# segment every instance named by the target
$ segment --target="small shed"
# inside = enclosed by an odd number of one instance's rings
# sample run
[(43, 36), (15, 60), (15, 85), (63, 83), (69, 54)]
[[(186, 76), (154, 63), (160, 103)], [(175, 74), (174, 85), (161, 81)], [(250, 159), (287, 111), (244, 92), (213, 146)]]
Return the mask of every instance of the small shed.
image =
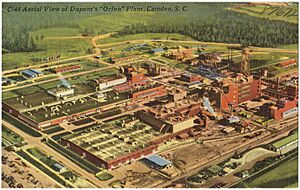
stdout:
[(157, 47), (159, 48), (153, 48), (151, 51), (152, 54), (160, 54), (164, 52), (165, 50), (161, 47)]
[(30, 69), (30, 70), (38, 75), (42, 75), (44, 73), (40, 71), (35, 69)]
[(239, 117), (235, 116), (228, 118), (228, 121), (231, 125), (231, 123), (235, 123), (240, 121)]
[(153, 167), (162, 169), (167, 167), (171, 166), (171, 162), (170, 161), (166, 159), (161, 157), (162, 156), (155, 155), (151, 155), (145, 158), (146, 163)]
[(38, 74), (28, 69), (27, 70), (23, 70), (21, 73), (22, 75), (28, 77), (29, 78), (33, 78), (38, 76)]
[(61, 173), (62, 172), (66, 171), (66, 168), (62, 165), (58, 163), (56, 163), (52, 165), (52, 169), (54, 169), (56, 171)]
[(245, 170), (241, 172), (241, 178), (245, 178), (249, 177), (249, 171), (247, 170)]
[(206, 169), (214, 175), (217, 175), (219, 172), (223, 170), (220, 166), (217, 165), (211, 166), (208, 168)]

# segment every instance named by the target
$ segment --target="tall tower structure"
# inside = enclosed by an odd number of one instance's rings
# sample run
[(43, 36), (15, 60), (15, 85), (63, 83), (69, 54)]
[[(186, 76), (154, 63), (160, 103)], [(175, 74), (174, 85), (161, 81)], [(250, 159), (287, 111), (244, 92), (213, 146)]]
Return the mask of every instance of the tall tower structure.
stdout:
[(240, 70), (244, 75), (249, 76), (250, 74), (250, 64), (249, 49), (247, 48), (243, 48), (242, 53), (242, 61), (240, 66)]

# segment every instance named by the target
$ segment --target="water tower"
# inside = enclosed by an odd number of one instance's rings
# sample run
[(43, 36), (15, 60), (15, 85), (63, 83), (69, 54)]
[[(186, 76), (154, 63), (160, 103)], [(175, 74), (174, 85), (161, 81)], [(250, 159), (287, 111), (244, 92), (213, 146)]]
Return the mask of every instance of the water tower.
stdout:
[(243, 48), (242, 51), (242, 61), (240, 67), (240, 72), (247, 76), (251, 75), (250, 74), (250, 64), (249, 49), (247, 48)]

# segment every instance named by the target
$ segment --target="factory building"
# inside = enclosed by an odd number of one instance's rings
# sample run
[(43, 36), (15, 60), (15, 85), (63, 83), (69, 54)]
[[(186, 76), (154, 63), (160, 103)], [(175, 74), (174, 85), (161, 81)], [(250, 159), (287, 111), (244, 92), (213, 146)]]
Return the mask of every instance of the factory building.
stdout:
[(269, 149), (275, 151), (275, 152), (279, 152), (280, 154), (284, 154), (298, 147), (298, 133), (297, 133), (290, 135), (273, 143), (268, 146)]
[(171, 100), (174, 102), (176, 102), (183, 99), (187, 97), (187, 93), (188, 93), (187, 91), (179, 88), (174, 88), (170, 89), (166, 89), (168, 90), (168, 96), (170, 99)]
[(125, 57), (113, 58), (109, 58), (109, 62), (115, 64), (126, 62), (135, 60), (133, 59), (136, 57), (132, 55), (130, 56)]
[(188, 73), (185, 73), (181, 74), (180, 80), (181, 80), (188, 83), (196, 82), (200, 81), (200, 76), (195, 74)]
[[(267, 85), (267, 88), (263, 90), (263, 94), (264, 94), (273, 98), (275, 98), (279, 99), (289, 97), (287, 98), (294, 99), (298, 99), (298, 79), (296, 80), (291, 77), (281, 77), (280, 79), (278, 76), (276, 80), (264, 80), (265, 85)], [(289, 79), (285, 79), (286, 80), (291, 82), (285, 82), (284, 80), (284, 78), (288, 78)]]
[(118, 85), (114, 86), (114, 90), (118, 92), (121, 92), (131, 90), (137, 87), (143, 86), (149, 83), (148, 79), (147, 79), (143, 73), (139, 73), (132, 71), (127, 71), (126, 74), (128, 81), (125, 83)]
[(55, 69), (54, 72), (57, 73), (61, 73), (73, 71), (81, 69), (81, 66), (79, 65), (73, 65), (69, 66), (61, 67)]
[(194, 49), (190, 49), (179, 47), (176, 49), (170, 50), (170, 52), (166, 53), (166, 55), (165, 56), (169, 58), (185, 62), (186, 61), (190, 60), (196, 57), (197, 57), (194, 53)]
[(166, 91), (164, 87), (164, 86), (157, 84), (155, 85), (149, 85), (137, 88), (133, 90), (132, 91), (130, 94), (130, 98), (132, 98), (134, 100), (140, 99), (144, 99), (154, 97), (162, 96), (166, 95)]
[(170, 102), (163, 104), (155, 105), (145, 110), (140, 111), (136, 113), (137, 118), (138, 118), (145, 123), (151, 126), (156, 130), (162, 133), (176, 133), (190, 128), (194, 126), (194, 118), (201, 110), (201, 103), (197, 101), (183, 99), (176, 102)]
[(60, 79), (61, 83), (61, 85), (60, 83), (57, 87), (47, 90), (47, 91), (49, 94), (54, 96), (58, 98), (63, 98), (69, 96), (74, 95), (74, 90), (68, 82), (64, 79)]
[(276, 103), (276, 105), (272, 106), (269, 107), (270, 111), (270, 117), (276, 120), (277, 120), (288, 117), (294, 115), (298, 113), (298, 103), (296, 99), (294, 100), (289, 100), (282, 98), (284, 99), (279, 99)]
[(92, 80), (88, 82), (88, 84), (94, 87), (98, 87), (100, 91), (101, 90), (108, 89), (108, 88), (116, 86), (121, 84), (126, 83), (127, 79), (126, 77), (121, 75), (116, 75), (118, 76), (110, 77), (100, 77), (102, 78)]
[(151, 140), (159, 136), (160, 134), (156, 132), (149, 126), (142, 124), (140, 124), (138, 120), (133, 120), (119, 125), (115, 124), (110, 124), (95, 126), (87, 129), (83, 129), (79, 131), (63, 137), (61, 140), (61, 144), (67, 148), (91, 162), (95, 165), (107, 169), (111, 169), (116, 168), (123, 164), (131, 162), (147, 156), (154, 153), (157, 148), (156, 144), (151, 143)]
[(31, 118), (27, 115), (26, 116), (26, 112), (18, 111), (17, 109), (10, 105), (4, 102), (2, 102), (2, 107), (3, 111), (4, 111), (22, 121), (30, 126), (35, 128), (38, 129), (45, 129), (51, 126), (60, 124), (60, 123), (68, 121), (76, 118), (81, 117), (92, 115), (92, 114), (101, 112), (101, 109), (99, 108), (93, 108), (82, 112), (78, 112), (73, 114), (70, 114), (66, 116), (62, 116), (54, 119), (49, 119), (45, 121), (36, 121), (35, 119)]
[(37, 70), (31, 69), (26, 69), (28, 70), (23, 70), (21, 73), (22, 75), (27, 77), (30, 78), (34, 78), (39, 76), (43, 74), (42, 72)]
[(74, 94), (74, 89), (70, 88), (67, 88), (63, 86), (61, 87), (59, 87), (47, 90), (47, 91), (49, 94), (59, 98), (64, 98), (62, 97), (70, 96)]
[(191, 59), (191, 65), (196, 65), (200, 64), (205, 65), (210, 67), (214, 67), (216, 63), (221, 63), (222, 60), (221, 55), (221, 54), (214, 52), (210, 53), (200, 53), (197, 58)]
[(287, 94), (288, 97), (294, 99), (298, 99), (298, 81), (297, 84), (290, 84), (286, 86), (286, 90)]
[(289, 59), (291, 60), (287, 60), (279, 63), (278, 66), (285, 68), (288, 67), (292, 66), (297, 64), (297, 60), (295, 59)]
[(222, 90), (214, 90), (218, 92), (215, 92), (214, 94), (216, 98), (217, 105), (220, 109), (225, 110), (229, 109), (231, 106), (235, 107), (240, 103), (247, 101), (260, 96), (261, 94), (260, 90), (261, 88), (261, 83), (260, 79), (254, 79), (253, 76), (246, 77), (242, 76), (235, 76), (237, 77), (233, 80), (229, 79), (223, 80), (218, 84), (220, 89)]

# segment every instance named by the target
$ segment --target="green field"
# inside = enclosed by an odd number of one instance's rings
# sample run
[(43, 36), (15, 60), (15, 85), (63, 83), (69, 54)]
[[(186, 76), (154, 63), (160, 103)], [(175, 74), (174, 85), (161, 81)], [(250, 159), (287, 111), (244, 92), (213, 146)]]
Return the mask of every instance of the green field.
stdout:
[(291, 44), (287, 45), (281, 45), (277, 47), (279, 48), (293, 50), (298, 50), (298, 44)]
[(76, 57), (88, 54), (87, 51), (88, 48), (91, 48), (91, 43), (90, 45), (89, 39), (48, 39), (44, 38), (46, 39), (36, 41), (39, 51), (29, 52), (24, 52), (8, 53), (2, 54), (3, 61), (2, 65), (2, 69), (5, 70), (15, 69), (15, 68), (28, 65), (36, 65), (42, 62), (34, 62), (30, 59), (37, 58), (44, 58), (60, 54), (62, 59), (68, 59), (66, 58)]
[(298, 157), (297, 157), (280, 164), (280, 165), (255, 179), (248, 182), (243, 182), (240, 187), (261, 188), (270, 188), (274, 187), (278, 188), (291, 187), (295, 188), (298, 187)]
[[(250, 59), (251, 69), (254, 69), (261, 66), (270, 64), (274, 63), (278, 63), (285, 60), (289, 59), (298, 58), (298, 55), (295, 53), (284, 53), (270, 52), (272, 53), (262, 54), (255, 54), (250, 55)], [(232, 59), (235, 60), (233, 61), (237, 63), (239, 62), (243, 59), (240, 57), (236, 57)], [(275, 64), (274, 64), (275, 66), (277, 65)]]
[(16, 133), (6, 127), (2, 125), (2, 136), (3, 138), (11, 143), (16, 146), (19, 147), (26, 144), (25, 139)]
[(96, 41), (97, 43), (98, 44), (111, 43), (123, 41), (136, 40), (148, 39), (165, 40), (167, 39), (172, 40), (193, 40), (193, 39), (187, 36), (179, 34), (167, 33), (142, 33), (144, 34), (139, 34), (121, 35), (114, 35), (108, 38), (100, 39)]
[[(279, 16), (277, 15), (280, 15), (280, 11), (279, 11), (280, 6), (272, 6), (275, 8), (266, 7), (265, 5), (256, 5), (254, 6), (247, 6), (233, 7), (229, 9), (240, 13), (242, 13), (247, 14), (251, 16), (262, 18), (266, 18), (272, 20), (278, 20), (293, 23), (298, 23), (298, 17), (296, 16), (289, 17)], [(281, 11), (285, 11), (283, 15), (290, 11), (290, 7), (284, 7), (283, 5)], [(294, 11), (295, 10), (298, 14), (297, 7), (293, 6), (295, 7), (291, 7)], [(278, 7), (278, 12), (276, 11), (277, 7)]]
[(51, 37), (55, 36), (56, 37), (75, 36), (82, 36), (77, 28), (65, 27), (56, 27), (58, 28), (53, 27), (55, 28), (50, 28), (37, 30), (30, 33), (31, 36), (35, 37), (39, 37), (44, 36), (44, 38)]
[(35, 157), (40, 160), (41, 159), (46, 157), (48, 156), (39, 149), (37, 148), (28, 148), (27, 151)]

